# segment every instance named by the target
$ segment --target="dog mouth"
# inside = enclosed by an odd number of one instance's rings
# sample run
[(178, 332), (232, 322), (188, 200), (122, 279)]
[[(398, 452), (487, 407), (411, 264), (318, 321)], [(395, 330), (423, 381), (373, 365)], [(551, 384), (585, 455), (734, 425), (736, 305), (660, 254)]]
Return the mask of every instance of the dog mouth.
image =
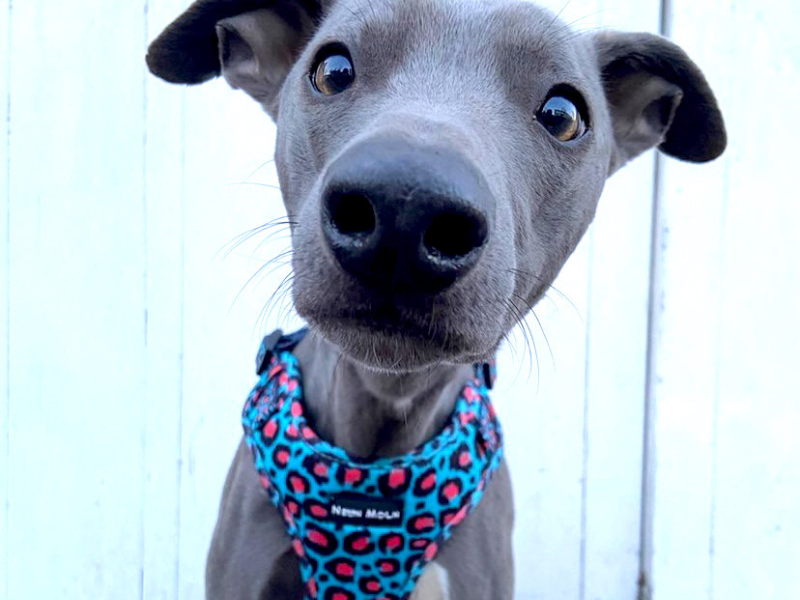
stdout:
[(475, 335), (471, 335), (454, 326), (446, 310), (430, 300), (422, 305), (410, 306), (395, 302), (373, 302), (369, 306), (337, 310), (333, 307), (323, 311), (315, 311), (302, 315), (317, 332), (352, 358), (368, 366), (379, 370), (400, 372), (418, 369), (444, 362), (469, 362), (477, 355), (486, 354), (474, 349), (482, 345)]
[(336, 315), (320, 315), (314, 320), (338, 327), (387, 336), (401, 336), (434, 342), (442, 335), (432, 316), (413, 315), (396, 307), (388, 306), (383, 306), (370, 309), (359, 309)]

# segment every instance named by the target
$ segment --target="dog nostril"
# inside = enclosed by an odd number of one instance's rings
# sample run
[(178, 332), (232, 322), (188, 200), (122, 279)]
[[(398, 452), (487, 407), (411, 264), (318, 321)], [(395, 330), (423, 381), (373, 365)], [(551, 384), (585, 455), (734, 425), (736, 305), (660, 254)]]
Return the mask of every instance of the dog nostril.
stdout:
[(423, 238), (423, 244), (427, 251), (434, 256), (446, 259), (457, 259), (465, 256), (485, 243), (487, 235), (486, 221), (481, 217), (455, 213), (438, 215), (433, 219)]
[(366, 196), (360, 193), (345, 193), (341, 194), (335, 194), (330, 197), (328, 204), (328, 211), (330, 220), (339, 233), (350, 236), (359, 235), (367, 236), (375, 230), (376, 224), (376, 216), (372, 204)]

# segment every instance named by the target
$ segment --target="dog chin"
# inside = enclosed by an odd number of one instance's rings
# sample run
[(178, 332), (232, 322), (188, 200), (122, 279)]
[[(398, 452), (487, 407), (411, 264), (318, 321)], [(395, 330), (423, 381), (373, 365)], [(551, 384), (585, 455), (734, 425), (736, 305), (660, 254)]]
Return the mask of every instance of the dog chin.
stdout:
[(475, 340), (468, 340), (456, 332), (441, 332), (437, 330), (408, 324), (401, 327), (394, 324), (382, 323), (366, 323), (360, 319), (338, 318), (315, 318), (306, 314), (310, 327), (329, 342), (337, 346), (350, 358), (370, 369), (391, 373), (407, 373), (437, 365), (475, 362), (475, 357), (483, 356), (484, 352), (475, 350)]

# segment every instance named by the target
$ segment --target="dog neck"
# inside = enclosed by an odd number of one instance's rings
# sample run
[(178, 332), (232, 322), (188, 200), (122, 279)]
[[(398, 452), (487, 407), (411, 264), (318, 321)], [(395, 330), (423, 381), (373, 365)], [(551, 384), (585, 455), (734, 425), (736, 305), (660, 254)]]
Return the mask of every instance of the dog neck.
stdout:
[(356, 457), (363, 458), (393, 456), (408, 453), (439, 433), (452, 413), (459, 393), (472, 373), (471, 365), (441, 365), (413, 373), (395, 374), (374, 371), (346, 357), (334, 346), (311, 331), (294, 350), (302, 368), (307, 416), (319, 436)]

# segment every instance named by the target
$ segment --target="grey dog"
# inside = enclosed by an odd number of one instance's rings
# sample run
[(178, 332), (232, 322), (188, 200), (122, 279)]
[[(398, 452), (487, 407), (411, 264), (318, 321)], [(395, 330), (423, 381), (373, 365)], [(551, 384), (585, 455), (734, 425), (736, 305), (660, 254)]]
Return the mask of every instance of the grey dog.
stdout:
[[(573, 32), (551, 13), (526, 1), (507, 0), (198, 0), (152, 43), (146, 61), (154, 74), (172, 83), (197, 84), (221, 74), (230, 84), (252, 96), (277, 123), (276, 163), (292, 233), (295, 308), (312, 330), (295, 351), (305, 373), (306, 405), (321, 436), (359, 458), (405, 454), (436, 434), (447, 420), (472, 363), (490, 358), (518, 318), (510, 299), (523, 300), (529, 308), (543, 296), (591, 223), (606, 179), (627, 162), (651, 147), (682, 160), (702, 162), (717, 158), (727, 145), (724, 124), (712, 92), (698, 67), (674, 43), (648, 33)], [(297, 563), (280, 517), (261, 488), (246, 447), (241, 444), (228, 475), (207, 566), (208, 599), (296, 599), (303, 595)], [(425, 570), (412, 599), (504, 600), (513, 597), (512, 498), (508, 469), (502, 464), (480, 504)]]

